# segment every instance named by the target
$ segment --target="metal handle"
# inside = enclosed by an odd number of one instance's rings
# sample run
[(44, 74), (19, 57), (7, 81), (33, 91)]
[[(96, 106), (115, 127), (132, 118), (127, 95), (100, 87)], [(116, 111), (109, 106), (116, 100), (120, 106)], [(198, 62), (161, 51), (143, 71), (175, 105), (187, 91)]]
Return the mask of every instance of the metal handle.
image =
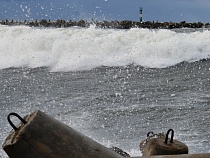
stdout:
[(18, 129), (13, 123), (10, 118), (10, 116), (13, 116), (11, 115), (15, 116), (20, 119), (20, 121), (24, 124), (28, 123), (20, 116), (16, 113), (10, 113), (7, 117), (7, 119), (9, 123), (16, 132)]
[(165, 140), (165, 144), (167, 144), (168, 138), (169, 133), (171, 132), (171, 138), (170, 142), (173, 143), (174, 131), (173, 129), (169, 129), (167, 132)]
[(151, 136), (150, 135), (151, 133), (153, 137), (154, 135), (154, 133), (152, 131), (147, 133), (147, 137)]

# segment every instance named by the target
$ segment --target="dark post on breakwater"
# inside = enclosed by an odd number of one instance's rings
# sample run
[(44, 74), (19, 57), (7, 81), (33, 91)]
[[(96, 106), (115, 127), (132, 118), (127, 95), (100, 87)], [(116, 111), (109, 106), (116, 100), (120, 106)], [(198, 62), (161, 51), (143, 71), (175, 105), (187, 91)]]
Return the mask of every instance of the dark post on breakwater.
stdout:
[(88, 26), (93, 25), (97, 28), (114, 29), (122, 29), (139, 28), (158, 29), (170, 29), (189, 28), (206, 28), (210, 29), (210, 23), (194, 22), (188, 22), (184, 21), (178, 22), (168, 22), (148, 21), (144, 22), (127, 20), (117, 21), (119, 20), (111, 21), (105, 21), (107, 20), (99, 21), (90, 21), (81, 19), (80, 21), (64, 20), (58, 19), (55, 21), (43, 19), (39, 21), (37, 20), (30, 21), (26, 21), (26, 20), (23, 21), (7, 20), (8, 19), (0, 21), (0, 25), (4, 25), (15, 26), (22, 25), (32, 27), (43, 27), (60, 28), (64, 28), (76, 26), (81, 27), (90, 27)]

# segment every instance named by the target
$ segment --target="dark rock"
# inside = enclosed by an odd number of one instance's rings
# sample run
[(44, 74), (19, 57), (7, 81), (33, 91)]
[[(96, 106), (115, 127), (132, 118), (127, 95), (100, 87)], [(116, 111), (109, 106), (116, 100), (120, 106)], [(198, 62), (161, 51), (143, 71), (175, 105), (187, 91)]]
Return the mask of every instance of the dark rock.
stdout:
[(86, 22), (84, 20), (80, 20), (77, 22), (77, 26), (82, 27), (86, 27)]
[(39, 25), (45, 27), (49, 26), (48, 25), (48, 24), (47, 20), (43, 19), (39, 21)]
[(133, 24), (133, 22), (128, 20), (124, 20), (119, 23), (122, 27), (123, 29), (127, 29), (132, 28)]

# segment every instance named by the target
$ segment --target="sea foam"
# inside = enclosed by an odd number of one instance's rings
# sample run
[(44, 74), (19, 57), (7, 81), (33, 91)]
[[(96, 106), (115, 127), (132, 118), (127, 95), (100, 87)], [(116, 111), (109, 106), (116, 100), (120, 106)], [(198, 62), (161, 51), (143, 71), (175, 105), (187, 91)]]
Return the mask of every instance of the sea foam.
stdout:
[(162, 29), (158, 30), (154, 30), (134, 28), (128, 30), (108, 29), (100, 29), (93, 26), (86, 28), (70, 27), (72, 28), (34, 28), (23, 26), (0, 26), (0, 69), (11, 67), (28, 67), (32, 68), (46, 66), (52, 71), (65, 71), (88, 70), (102, 66), (125, 66), (131, 64), (139, 65), (144, 67), (153, 68), (162, 68), (169, 67), (184, 61), (188, 62), (192, 62), (208, 58), (210, 57), (210, 31), (206, 30), (187, 33), (178, 33), (172, 30), (166, 30)]

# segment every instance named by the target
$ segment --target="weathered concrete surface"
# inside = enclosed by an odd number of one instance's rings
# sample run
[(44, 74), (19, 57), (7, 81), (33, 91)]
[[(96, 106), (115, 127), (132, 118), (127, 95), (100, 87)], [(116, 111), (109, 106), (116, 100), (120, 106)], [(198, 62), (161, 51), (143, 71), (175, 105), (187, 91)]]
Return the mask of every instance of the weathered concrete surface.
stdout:
[(143, 152), (143, 156), (161, 155), (173, 155), (184, 154), (188, 154), (188, 147), (184, 144), (183, 143), (176, 140), (173, 141), (173, 143), (169, 142), (166, 144), (164, 143), (165, 139), (166, 138), (153, 138), (149, 140), (148, 141), (144, 148)]
[(10, 158), (122, 158), (122, 156), (114, 151), (109, 149), (86, 136), (78, 132), (72, 128), (66, 125), (44, 113), (40, 111), (37, 111), (24, 118), (27, 123), (22, 125), (18, 127), (18, 130), (12, 132), (6, 139), (3, 145), (3, 148), (6, 152)]
[[(167, 133), (167, 134), (162, 133), (154, 134), (152, 131), (152, 135), (147, 134), (147, 138), (141, 142), (139, 146), (142, 153), (142, 156), (146, 156), (161, 155), (173, 155), (188, 154), (188, 146), (183, 143), (177, 140), (174, 140), (174, 131), (173, 129), (169, 129)], [(169, 138), (169, 134), (171, 133), (171, 138)], [(150, 131), (149, 133), (151, 133)]]
[(204, 153), (202, 154), (193, 154), (179, 155), (169, 155), (155, 156), (149, 156), (135, 157), (130, 157), (133, 158), (210, 158), (210, 153)]

